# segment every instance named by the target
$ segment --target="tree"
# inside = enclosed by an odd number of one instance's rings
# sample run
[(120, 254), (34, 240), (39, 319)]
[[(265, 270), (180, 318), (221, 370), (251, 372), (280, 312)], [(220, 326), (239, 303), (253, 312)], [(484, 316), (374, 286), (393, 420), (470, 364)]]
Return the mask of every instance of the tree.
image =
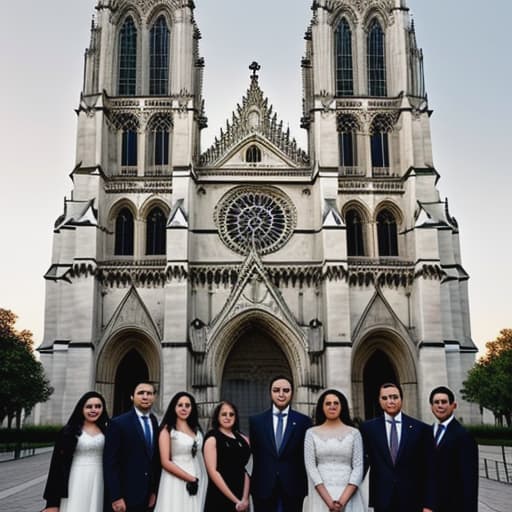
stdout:
[(469, 372), (467, 380), (463, 382), (462, 397), (469, 401), (477, 403), (493, 412), (498, 423), (503, 425), (503, 417), (508, 427), (512, 426), (512, 329), (503, 329), (495, 340), (486, 343), (486, 353)]
[(21, 426), (21, 418), (23, 410), (27, 415), (37, 403), (46, 401), (51, 395), (53, 390), (50, 386), (40, 362), (34, 356), (34, 344), (31, 332), (27, 330), (15, 331), (15, 325), (17, 316), (9, 310), (0, 308), (0, 424), (7, 416), (9, 429), (15, 417), (17, 429)]

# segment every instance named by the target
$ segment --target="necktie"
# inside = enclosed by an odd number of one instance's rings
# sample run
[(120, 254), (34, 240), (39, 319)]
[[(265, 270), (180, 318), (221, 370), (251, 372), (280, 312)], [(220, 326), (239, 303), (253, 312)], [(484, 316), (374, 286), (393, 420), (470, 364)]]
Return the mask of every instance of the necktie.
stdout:
[(397, 426), (397, 422), (394, 418), (391, 420), (387, 420), (391, 425), (390, 433), (389, 448), (391, 457), (394, 465), (395, 464), (398, 452), (398, 439)]
[(287, 414), (286, 413), (278, 412), (280, 413), (276, 413), (277, 418), (278, 418), (276, 431), (275, 438), (277, 450), (279, 451), (282, 442), (283, 436), (284, 425), (284, 421), (283, 421)]
[(437, 447), (440, 443), (441, 437), (446, 427), (442, 424), (439, 424), (437, 428), (437, 431), (435, 437), (435, 443)]
[(152, 447), (151, 432), (149, 422), (149, 418), (150, 417), (142, 415), (141, 417), (143, 421), (144, 431), (144, 435), (146, 443), (150, 451), (151, 451)]

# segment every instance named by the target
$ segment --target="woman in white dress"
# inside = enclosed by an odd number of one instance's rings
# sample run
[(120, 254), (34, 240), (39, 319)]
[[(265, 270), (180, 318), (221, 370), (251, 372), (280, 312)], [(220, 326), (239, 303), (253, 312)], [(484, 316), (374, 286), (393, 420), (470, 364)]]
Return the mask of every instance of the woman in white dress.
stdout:
[(311, 512), (329, 511), (334, 512), (366, 512), (367, 509), (359, 488), (363, 479), (363, 447), (361, 435), (357, 429), (352, 426), (348, 404), (345, 396), (337, 390), (330, 389), (322, 393), (317, 403), (315, 417), (315, 425), (306, 432), (304, 453), (306, 470), (308, 475), (308, 495), (304, 507), (304, 511)]
[(52, 456), (47, 482), (43, 496), (46, 501), (46, 507), (43, 512), (102, 512), (105, 508), (102, 459), (106, 428), (108, 423), (108, 417), (104, 398), (99, 393), (92, 391), (84, 394), (77, 403), (67, 423), (59, 433)]
[(203, 512), (207, 483), (207, 477), (202, 452), (203, 436), (199, 423), (197, 405), (193, 396), (186, 392), (179, 392), (171, 400), (167, 410), (161, 423), (159, 438), (160, 459), (163, 468), (158, 491), (155, 512)]

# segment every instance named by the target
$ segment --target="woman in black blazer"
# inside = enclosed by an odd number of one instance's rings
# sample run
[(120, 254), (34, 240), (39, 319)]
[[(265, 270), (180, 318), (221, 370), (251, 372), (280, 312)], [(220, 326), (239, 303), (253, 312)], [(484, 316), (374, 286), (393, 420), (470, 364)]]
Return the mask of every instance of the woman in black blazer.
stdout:
[[(102, 467), (102, 455), (105, 431), (109, 420), (104, 399), (102, 395), (93, 390), (84, 394), (77, 403), (68, 421), (58, 435), (51, 460), (47, 482), (43, 496), (46, 501), (45, 512), (78, 512), (77, 503), (87, 512), (101, 512), (104, 508), (104, 501)], [(86, 465), (81, 465), (81, 461), (85, 461)], [(97, 458), (98, 467), (94, 464)]]

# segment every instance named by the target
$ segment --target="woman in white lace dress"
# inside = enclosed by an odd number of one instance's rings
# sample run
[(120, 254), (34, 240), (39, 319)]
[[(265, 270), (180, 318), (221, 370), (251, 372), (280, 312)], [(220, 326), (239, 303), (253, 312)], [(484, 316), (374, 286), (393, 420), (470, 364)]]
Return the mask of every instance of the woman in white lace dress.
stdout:
[(45, 512), (102, 512), (105, 506), (104, 499), (103, 470), (102, 459), (104, 443), (104, 435), (108, 421), (108, 417), (104, 398), (99, 393), (92, 391), (84, 394), (77, 403), (67, 423), (59, 433), (52, 456), (47, 482), (44, 493), (46, 504)]
[(157, 498), (155, 512), (203, 512), (207, 485), (207, 477), (202, 453), (203, 435), (199, 424), (197, 404), (193, 396), (183, 391), (176, 394), (172, 399), (161, 423), (159, 438), (160, 457), (163, 470), (161, 476)]
[(363, 448), (361, 434), (352, 424), (347, 400), (343, 394), (336, 390), (330, 389), (322, 393), (317, 403), (315, 417), (315, 425), (306, 432), (304, 453), (306, 470), (308, 475), (308, 496), (304, 505), (304, 512), (319, 512), (323, 511), (340, 512), (366, 512), (367, 509), (359, 488), (363, 479)]

